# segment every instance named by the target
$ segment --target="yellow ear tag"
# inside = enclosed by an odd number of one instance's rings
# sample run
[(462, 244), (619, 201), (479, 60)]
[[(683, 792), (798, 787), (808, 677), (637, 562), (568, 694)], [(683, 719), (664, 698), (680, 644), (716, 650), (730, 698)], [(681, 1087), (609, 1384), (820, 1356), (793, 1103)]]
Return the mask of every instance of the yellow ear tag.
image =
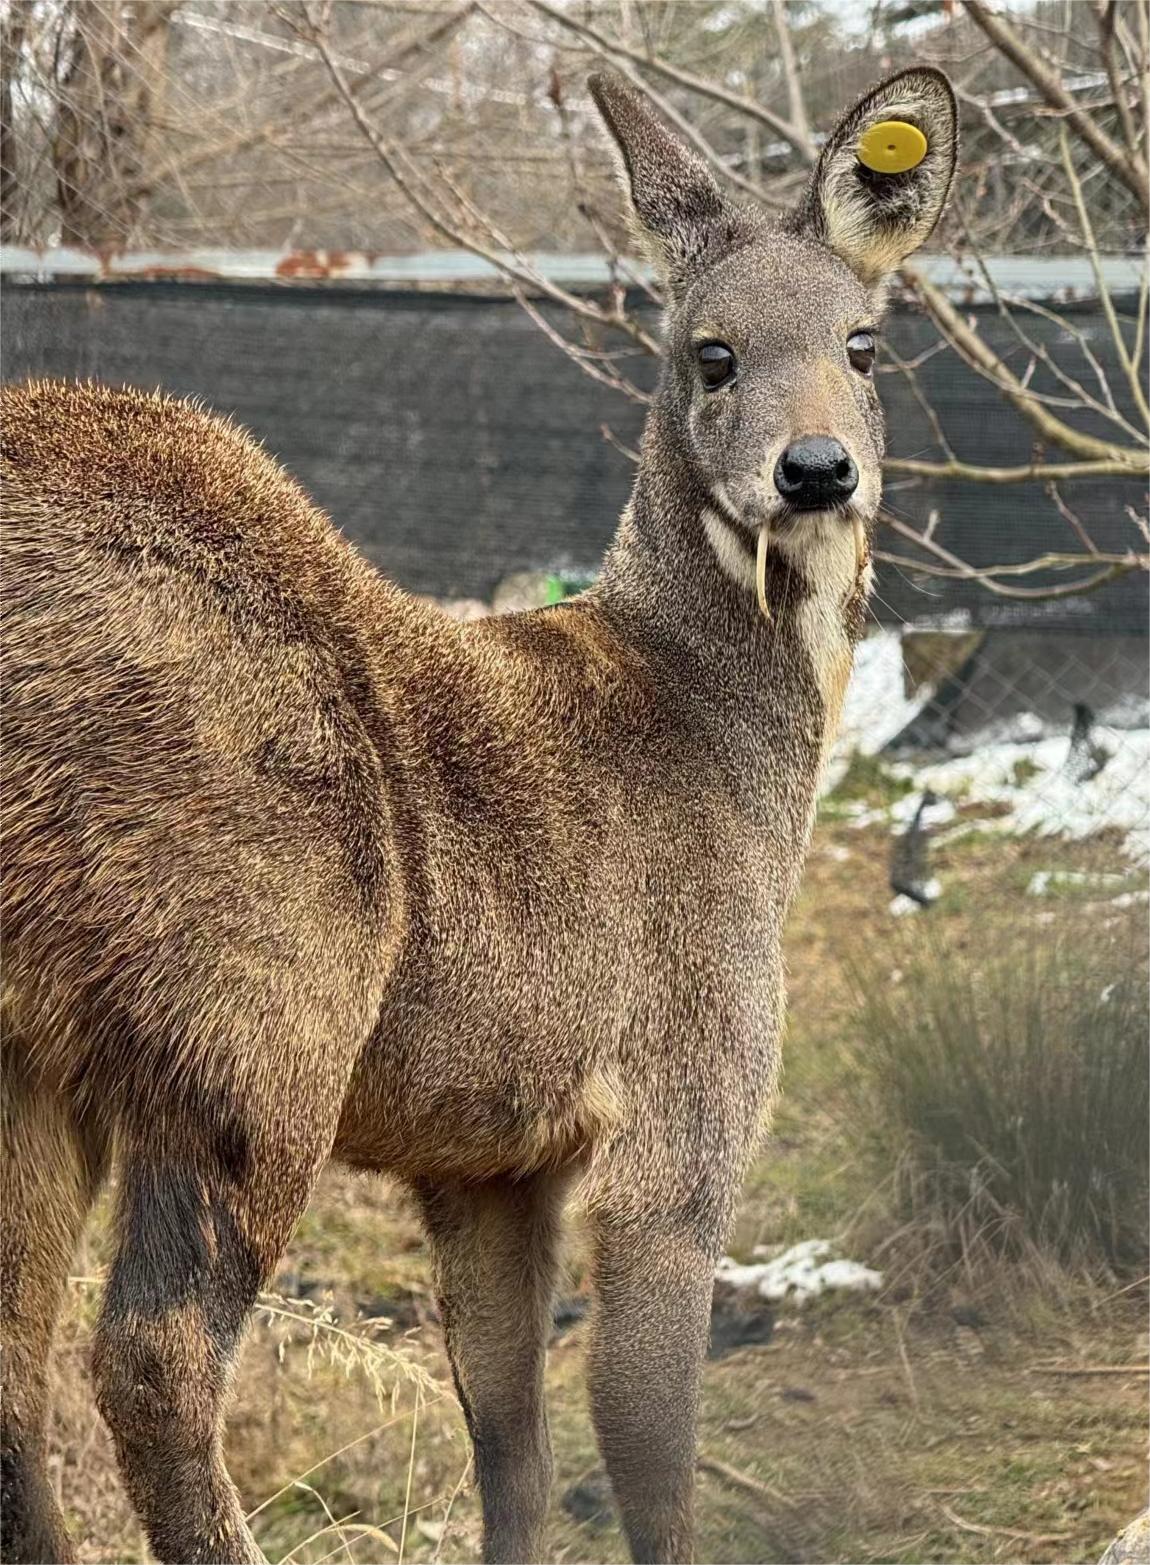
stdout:
[(857, 150), (858, 159), (866, 167), (876, 172), (888, 174), (901, 173), (912, 169), (922, 162), (928, 149), (928, 142), (921, 130), (907, 122), (893, 120), (874, 123), (860, 137)]

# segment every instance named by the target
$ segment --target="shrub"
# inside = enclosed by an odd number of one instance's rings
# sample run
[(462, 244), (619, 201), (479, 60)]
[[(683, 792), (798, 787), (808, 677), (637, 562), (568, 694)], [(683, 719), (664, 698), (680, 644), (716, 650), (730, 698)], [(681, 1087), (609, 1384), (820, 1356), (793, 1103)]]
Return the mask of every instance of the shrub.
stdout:
[(1126, 920), (1120, 933), (1078, 922), (1072, 932), (1055, 936), (1047, 929), (1004, 938), (1001, 928), (946, 944), (932, 929), (895, 982), (854, 981), (859, 997), (855, 1054), (865, 1108), (861, 1126), (872, 1157), (886, 1170), (904, 1216), (928, 1224), (937, 1253), (953, 1257), (983, 1244), (1015, 1255), (1033, 1247), (1071, 1263), (1105, 1264), (1114, 1270), (1145, 1263), (1150, 1086), (1145, 940)]

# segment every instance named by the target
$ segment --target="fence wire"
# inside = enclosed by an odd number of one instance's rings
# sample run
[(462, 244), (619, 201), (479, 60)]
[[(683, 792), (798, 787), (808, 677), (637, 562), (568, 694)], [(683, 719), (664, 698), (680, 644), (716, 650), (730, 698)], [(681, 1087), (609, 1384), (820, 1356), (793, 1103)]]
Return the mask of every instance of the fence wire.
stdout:
[(843, 728), (823, 807), (828, 818), (848, 826), (889, 828), (891, 912), (902, 915), (927, 909), (949, 893), (945, 874), (938, 871), (959, 845), (991, 844), (999, 862), (1017, 861), (1018, 872), (1010, 881), (1011, 894), (1027, 901), (1063, 895), (1122, 908), (1146, 903), (1150, 842), (1150, 704), (1147, 693), (1147, 644), (1144, 635), (1079, 637), (1031, 631), (945, 632), (883, 629), (861, 644), (844, 714)]

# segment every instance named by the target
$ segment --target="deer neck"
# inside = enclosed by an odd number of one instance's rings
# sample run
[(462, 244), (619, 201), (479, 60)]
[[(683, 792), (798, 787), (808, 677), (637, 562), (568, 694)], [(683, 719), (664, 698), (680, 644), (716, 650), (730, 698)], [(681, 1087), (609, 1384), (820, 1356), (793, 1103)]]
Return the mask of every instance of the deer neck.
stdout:
[(603, 612), (642, 657), (692, 753), (701, 739), (714, 771), (757, 817), (776, 816), (791, 829), (809, 829), (820, 775), (835, 733), (861, 619), (863, 598), (854, 581), (854, 544), (848, 528), (826, 526), (824, 536), (771, 550), (767, 580), (770, 620), (760, 614), (753, 585), (753, 534), (719, 515), (720, 504), (664, 431), (657, 407), (649, 418), (635, 487), (595, 594)]

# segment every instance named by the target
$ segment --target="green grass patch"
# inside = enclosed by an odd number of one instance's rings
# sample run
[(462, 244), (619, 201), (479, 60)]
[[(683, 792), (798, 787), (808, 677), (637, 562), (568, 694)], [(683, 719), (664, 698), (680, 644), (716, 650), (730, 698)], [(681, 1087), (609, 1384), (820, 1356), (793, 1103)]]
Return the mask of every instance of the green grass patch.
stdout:
[(835, 788), (824, 802), (833, 809), (835, 805), (858, 801), (864, 802), (874, 807), (887, 806), (915, 790), (916, 785), (911, 778), (895, 776), (879, 757), (857, 753), (851, 757), (846, 771)]

